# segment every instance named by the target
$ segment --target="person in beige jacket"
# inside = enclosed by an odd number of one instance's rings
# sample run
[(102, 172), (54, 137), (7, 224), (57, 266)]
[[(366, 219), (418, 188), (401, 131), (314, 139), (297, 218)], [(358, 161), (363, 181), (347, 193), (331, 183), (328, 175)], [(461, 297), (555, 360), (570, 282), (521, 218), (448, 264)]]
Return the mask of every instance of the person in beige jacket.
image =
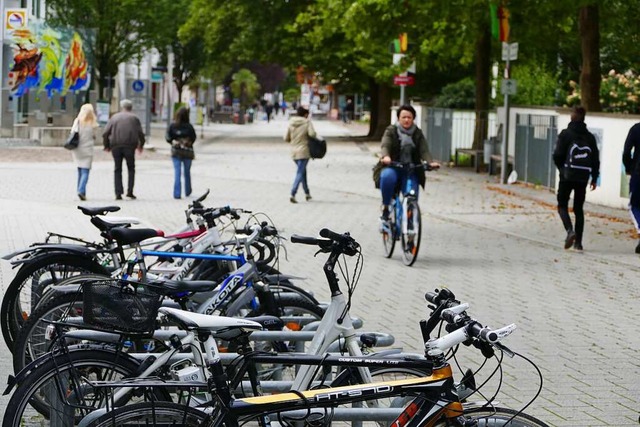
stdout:
[(291, 144), (292, 157), (297, 166), (297, 170), (291, 191), (290, 200), (291, 203), (297, 203), (295, 196), (301, 183), (305, 194), (305, 198), (308, 202), (312, 199), (308, 186), (306, 169), (310, 156), (308, 141), (308, 136), (315, 137), (316, 133), (312, 124), (308, 117), (309, 111), (305, 108), (301, 106), (297, 108), (297, 115), (290, 118), (285, 141)]
[(79, 138), (79, 142), (78, 147), (71, 151), (73, 160), (76, 164), (78, 173), (77, 182), (77, 194), (80, 200), (86, 200), (86, 189), (94, 153), (94, 145), (99, 136), (98, 133), (99, 129), (96, 116), (92, 105), (87, 103), (82, 105), (78, 115), (74, 121), (72, 127), (72, 132), (78, 132)]

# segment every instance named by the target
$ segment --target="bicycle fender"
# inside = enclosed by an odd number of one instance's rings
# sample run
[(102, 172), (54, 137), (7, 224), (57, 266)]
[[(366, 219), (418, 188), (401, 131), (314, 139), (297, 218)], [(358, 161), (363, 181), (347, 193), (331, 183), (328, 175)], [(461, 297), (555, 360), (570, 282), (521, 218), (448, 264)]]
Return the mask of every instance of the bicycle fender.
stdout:
[(20, 255), (27, 254), (20, 259), (12, 261), (11, 262), (13, 266), (38, 260), (42, 257), (52, 255), (67, 254), (83, 256), (89, 256), (96, 252), (96, 250), (82, 245), (62, 244), (39, 244), (39, 245), (20, 250), (3, 256), (2, 259), (9, 260)]
[[(8, 395), (16, 385), (21, 383), (25, 377), (29, 375), (34, 370), (50, 360), (64, 354), (59, 351), (52, 351), (42, 355), (28, 364), (19, 372), (15, 376), (9, 375), (7, 382), (7, 387), (3, 393), (3, 395)], [(96, 344), (79, 344), (68, 347), (70, 353), (81, 350), (92, 349), (90, 350), (107, 351), (113, 353), (112, 347)], [(131, 358), (132, 357), (124, 353), (121, 357), (127, 357)]]

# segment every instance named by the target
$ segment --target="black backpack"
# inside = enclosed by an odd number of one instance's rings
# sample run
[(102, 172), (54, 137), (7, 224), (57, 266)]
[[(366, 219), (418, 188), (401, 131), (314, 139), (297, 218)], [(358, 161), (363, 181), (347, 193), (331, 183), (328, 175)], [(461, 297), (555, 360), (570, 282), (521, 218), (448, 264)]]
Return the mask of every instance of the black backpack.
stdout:
[(571, 179), (580, 178), (586, 181), (591, 174), (592, 170), (594, 152), (583, 136), (576, 136), (573, 141), (569, 144), (566, 156), (564, 174), (566, 179)]

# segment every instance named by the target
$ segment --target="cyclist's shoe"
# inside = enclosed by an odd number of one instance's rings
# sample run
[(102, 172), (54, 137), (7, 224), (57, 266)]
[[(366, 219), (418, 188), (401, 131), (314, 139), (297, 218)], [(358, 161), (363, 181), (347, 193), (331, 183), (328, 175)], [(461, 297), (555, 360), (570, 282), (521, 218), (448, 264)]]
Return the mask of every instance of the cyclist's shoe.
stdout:
[(565, 249), (569, 249), (574, 243), (576, 239), (576, 235), (574, 231), (573, 230), (569, 230), (567, 233), (567, 236), (565, 240), (565, 244), (564, 247)]

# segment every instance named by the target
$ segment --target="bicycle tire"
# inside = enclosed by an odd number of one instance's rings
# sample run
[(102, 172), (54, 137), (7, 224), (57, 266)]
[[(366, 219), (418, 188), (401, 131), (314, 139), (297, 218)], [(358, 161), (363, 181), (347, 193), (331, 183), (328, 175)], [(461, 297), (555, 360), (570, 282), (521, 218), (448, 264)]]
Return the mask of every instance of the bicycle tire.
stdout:
[(403, 231), (401, 232), (402, 256), (404, 264), (411, 267), (415, 262), (417, 258), (420, 246), (422, 226), (421, 225), (421, 215), (419, 206), (417, 200), (413, 199), (407, 200), (406, 214), (403, 220), (407, 223), (403, 225)]
[(395, 205), (392, 204), (389, 209), (389, 225), (388, 230), (384, 225), (381, 231), (384, 252), (385, 258), (391, 258), (393, 254), (397, 238), (397, 221)]
[[(38, 420), (51, 420), (52, 416), (58, 416), (68, 423), (63, 425), (72, 425), (82, 416), (86, 415), (87, 410), (74, 409), (69, 405), (63, 405), (63, 410), (54, 410), (51, 405), (51, 390), (65, 384), (74, 384), (67, 387), (65, 391), (78, 390), (87, 390), (91, 387), (84, 382), (79, 384), (78, 380), (90, 379), (88, 380), (122, 378), (136, 375), (139, 368), (140, 363), (126, 354), (118, 353), (111, 349), (105, 348), (100, 349), (94, 348), (75, 350), (68, 353), (56, 355), (35, 368), (28, 374), (15, 390), (7, 405), (3, 421), (3, 427), (17, 427), (25, 425), (37, 425)], [(101, 407), (104, 397), (97, 394), (91, 395), (85, 393), (83, 403), (94, 408)], [(170, 399), (166, 391), (159, 389), (155, 391), (156, 399), (163, 400)], [(72, 416), (74, 421), (69, 420)]]
[[(494, 407), (496, 408), (473, 408), (464, 410), (464, 416), (478, 421), (477, 427), (550, 427), (546, 423), (530, 415), (508, 408)], [(435, 427), (444, 427), (450, 425), (447, 421), (436, 423)]]
[[(40, 296), (48, 285), (56, 283), (74, 273), (79, 272), (102, 274), (108, 274), (107, 269), (90, 258), (69, 254), (56, 253), (44, 255), (26, 263), (18, 271), (6, 290), (0, 309), (0, 324), (5, 342), (10, 350), (13, 350), (15, 338), (18, 330), (37, 303), (37, 299), (33, 302), (31, 293), (25, 290), (25, 285), (31, 285), (35, 293), (36, 298)], [(55, 271), (62, 271), (57, 276)], [(50, 276), (46, 276), (47, 272)]]
[(27, 320), (18, 333), (15, 342), (13, 360), (14, 372), (18, 373), (30, 362), (47, 353), (51, 344), (46, 338), (46, 330), (49, 325), (45, 320), (53, 321), (57, 321), (72, 315), (81, 315), (81, 311), (75, 311), (82, 308), (82, 294), (70, 293), (68, 294), (60, 294), (52, 298), (45, 304), (37, 308)]
[(86, 424), (86, 427), (108, 427), (132, 425), (137, 426), (149, 426), (153, 425), (172, 426), (185, 426), (189, 427), (202, 426), (210, 418), (207, 414), (190, 407), (174, 403), (166, 402), (143, 402), (145, 403), (134, 404), (121, 407), (102, 415), (94, 420)]

